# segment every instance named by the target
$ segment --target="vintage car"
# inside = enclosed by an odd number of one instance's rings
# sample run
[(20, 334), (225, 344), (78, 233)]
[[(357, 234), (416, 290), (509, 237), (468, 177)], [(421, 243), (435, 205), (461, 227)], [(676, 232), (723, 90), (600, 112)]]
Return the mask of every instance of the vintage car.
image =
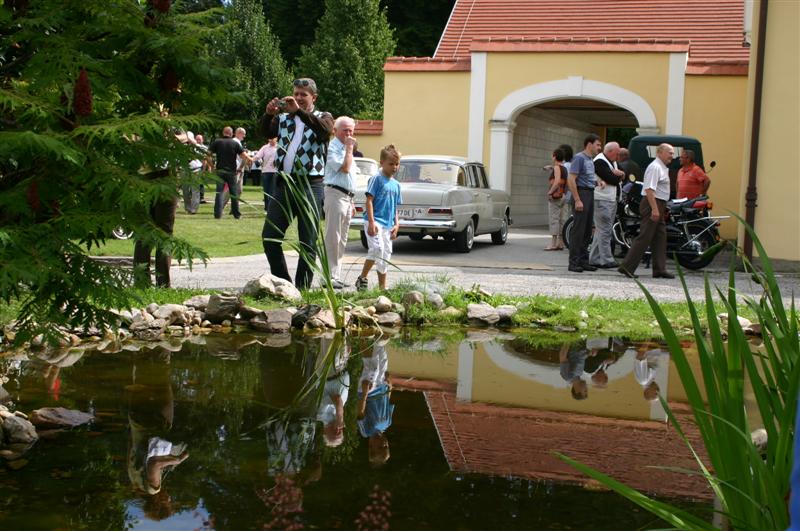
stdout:
[(355, 171), (356, 169), (355, 187), (357, 190), (361, 189), (366, 190), (367, 184), (370, 178), (379, 172), (379, 165), (374, 159), (363, 157), (354, 157), (353, 160), (356, 166)]
[[(454, 241), (456, 251), (467, 253), (472, 249), (475, 236), (482, 234), (491, 234), (492, 243), (500, 245), (506, 243), (510, 221), (509, 195), (505, 192), (489, 188), (488, 181), (484, 167), (481, 163), (468, 161), (464, 158), (434, 155), (428, 156), (403, 156), (396, 178), (401, 186), (403, 203), (398, 209), (400, 224), (399, 234), (408, 236), (417, 242), (429, 234), (433, 239), (441, 238), (447, 241)], [(366, 246), (364, 211), (366, 186), (356, 188), (356, 211), (350, 226), (360, 228), (362, 245)]]

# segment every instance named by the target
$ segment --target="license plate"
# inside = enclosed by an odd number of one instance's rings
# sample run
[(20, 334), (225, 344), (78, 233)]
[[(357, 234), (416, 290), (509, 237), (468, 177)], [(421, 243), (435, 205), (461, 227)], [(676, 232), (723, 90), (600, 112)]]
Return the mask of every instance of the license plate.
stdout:
[(398, 217), (405, 219), (413, 219), (419, 215), (421, 215), (425, 212), (423, 208), (398, 208), (397, 213)]

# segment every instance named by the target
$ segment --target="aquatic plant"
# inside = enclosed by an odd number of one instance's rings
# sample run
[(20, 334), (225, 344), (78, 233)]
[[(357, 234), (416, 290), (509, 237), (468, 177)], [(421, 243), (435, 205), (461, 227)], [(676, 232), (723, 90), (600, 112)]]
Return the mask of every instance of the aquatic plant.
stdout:
[[(787, 529), (789, 523), (785, 497), (789, 490), (794, 422), (800, 381), (800, 337), (798, 333), (798, 314), (793, 300), (787, 312), (769, 257), (751, 227), (746, 226), (758, 251), (760, 268), (746, 259), (743, 264), (765, 291), (759, 300), (745, 298), (743, 303), (755, 313), (764, 338), (763, 350), (753, 349), (738, 319), (739, 308), (732, 264), (730, 270), (727, 294), (717, 287), (719, 302), (715, 302), (707, 277), (705, 285), (705, 309), (709, 335), (704, 335), (697, 309), (689, 304), (701, 370), (701, 381), (694, 375), (676, 334), (660, 306), (646, 289), (640, 285), (661, 328), (690, 403), (711, 467), (704, 463), (698, 450), (692, 446), (666, 401), (660, 398), (671, 422), (696, 459), (699, 470), (715, 494), (718, 507), (713, 523), (686, 512), (670, 504), (655, 500), (563, 454), (560, 458), (677, 528), (684, 529), (715, 529), (718, 525), (738, 529)], [(768, 435), (766, 454), (762, 454), (752, 442), (751, 432), (762, 425)], [(758, 410), (757, 417), (746, 408), (745, 377), (753, 390)], [(718, 323), (718, 307), (728, 313), (726, 330)], [(679, 271), (687, 301), (689, 294), (684, 277)], [(701, 392), (701, 382), (707, 397), (704, 402)]]

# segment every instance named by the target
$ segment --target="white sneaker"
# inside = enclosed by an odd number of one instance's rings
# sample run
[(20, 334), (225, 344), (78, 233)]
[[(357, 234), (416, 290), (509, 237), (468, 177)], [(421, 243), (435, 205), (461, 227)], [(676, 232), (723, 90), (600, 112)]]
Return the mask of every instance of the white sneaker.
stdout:
[(342, 289), (348, 286), (348, 285), (338, 279), (332, 279), (331, 284), (334, 289)]

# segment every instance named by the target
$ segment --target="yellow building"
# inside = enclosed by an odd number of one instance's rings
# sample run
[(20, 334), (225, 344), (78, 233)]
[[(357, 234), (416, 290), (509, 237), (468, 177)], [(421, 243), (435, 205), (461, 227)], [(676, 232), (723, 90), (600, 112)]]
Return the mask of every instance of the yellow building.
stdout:
[[(653, 0), (574, 0), (558, 2), (531, 0), (457, 0), (435, 53), (432, 58), (389, 58), (385, 65), (385, 95), (383, 124), (370, 123), (370, 135), (359, 137), (364, 155), (376, 158), (381, 145), (394, 142), (404, 154), (436, 153), (468, 157), (485, 163), (492, 186), (511, 192), (511, 214), (516, 225), (545, 225), (547, 175), (541, 167), (550, 163), (551, 150), (565, 142), (578, 152), (587, 133), (594, 132), (606, 138), (608, 127), (633, 128), (641, 134), (687, 135), (701, 139), (705, 162), (716, 161), (710, 192), (718, 215), (729, 211), (744, 215), (747, 155), (747, 108), (753, 88), (748, 80), (750, 53), (746, 40), (751, 2), (743, 0), (682, 0), (666, 3)], [(772, 68), (767, 60), (765, 98), (780, 106), (790, 101), (786, 112), (765, 108), (764, 112), (777, 112), (781, 119), (762, 129), (762, 147), (768, 138), (798, 129), (797, 67), (799, 2), (770, 2), (779, 13), (772, 22), (788, 33), (766, 51), (787, 54), (785, 61), (776, 56)], [(759, 172), (769, 171), (770, 181), (760, 185), (759, 203), (783, 187), (782, 178), (790, 179), (789, 194), (774, 194), (781, 209), (759, 207), (755, 222), (773, 257), (800, 260), (800, 236), (788, 247), (764, 236), (783, 213), (783, 204), (800, 201), (797, 177), (771, 168), (790, 150), (782, 148), (759, 158)], [(735, 220), (722, 222), (721, 236), (732, 239), (739, 235)], [(791, 210), (794, 233), (800, 226), (797, 207)], [(789, 80), (777, 81), (789, 66)]]

